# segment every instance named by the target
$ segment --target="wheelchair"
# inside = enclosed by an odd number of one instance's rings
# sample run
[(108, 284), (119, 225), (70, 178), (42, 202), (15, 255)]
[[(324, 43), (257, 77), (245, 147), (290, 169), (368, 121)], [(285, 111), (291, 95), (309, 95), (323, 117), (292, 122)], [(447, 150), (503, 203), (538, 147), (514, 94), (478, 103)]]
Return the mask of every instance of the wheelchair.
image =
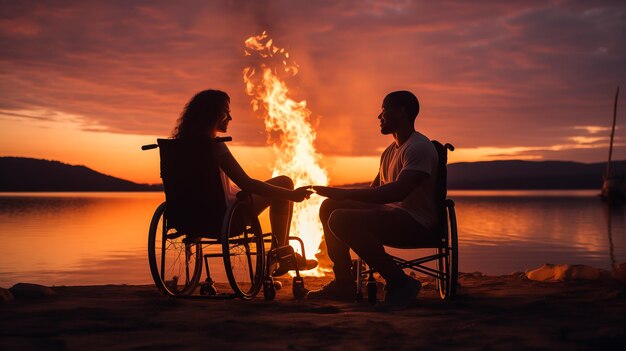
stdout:
[[(231, 141), (230, 137), (196, 140), (157, 139), (157, 144), (144, 145), (141, 150), (160, 149), (160, 168), (166, 200), (158, 206), (151, 220), (148, 235), (148, 257), (151, 274), (156, 286), (163, 295), (171, 297), (191, 297), (200, 285), (199, 297), (224, 299), (230, 298), (253, 299), (262, 288), (266, 300), (274, 299), (276, 292), (268, 261), (279, 261), (282, 265), (291, 263), (296, 267), (292, 291), (297, 300), (303, 298), (307, 292), (299, 272), (293, 247), (289, 245), (277, 247), (275, 237), (270, 233), (263, 233), (258, 218), (254, 215), (251, 195), (240, 191), (235, 202), (227, 207), (219, 168), (212, 152), (215, 143)], [(212, 277), (209, 262), (209, 258), (221, 258), (232, 293), (218, 293)], [(298, 237), (288, 237), (290, 241), (299, 241), (305, 260), (304, 243)], [(206, 271), (206, 279), (201, 283), (202, 268)], [(267, 244), (273, 244), (274, 249), (266, 250)]]
[[(425, 242), (418, 246), (406, 247), (392, 247), (399, 249), (436, 249), (434, 254), (407, 260), (391, 255), (396, 264), (402, 269), (408, 269), (435, 278), (437, 289), (442, 300), (453, 299), (456, 295), (458, 284), (458, 236), (455, 206), (454, 201), (447, 198), (447, 150), (454, 151), (454, 146), (450, 144), (443, 145), (434, 139), (432, 142), (438, 154), (438, 170), (436, 186), (436, 201), (439, 211), (439, 222), (436, 229), (437, 234), (434, 241)], [(377, 303), (377, 284), (374, 276), (375, 270), (367, 265), (360, 257), (353, 262), (354, 273), (357, 279), (357, 300), (363, 300), (363, 285), (366, 284), (367, 299), (372, 304)], [(430, 267), (425, 264), (435, 262), (435, 268)]]

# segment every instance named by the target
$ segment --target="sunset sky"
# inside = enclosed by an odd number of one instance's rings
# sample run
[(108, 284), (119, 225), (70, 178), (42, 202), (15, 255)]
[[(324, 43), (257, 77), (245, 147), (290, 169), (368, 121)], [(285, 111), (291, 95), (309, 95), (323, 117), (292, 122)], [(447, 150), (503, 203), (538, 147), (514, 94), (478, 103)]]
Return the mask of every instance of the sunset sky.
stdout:
[(300, 67), (299, 74), (287, 82), (294, 100), (306, 100), (317, 135), (316, 146), (333, 184), (371, 180), (376, 174), (379, 154), (392, 140), (379, 133), (377, 117), (383, 97), (392, 90), (411, 90), (423, 105), (415, 127), (432, 139), (453, 143), (458, 148), (451, 156), (452, 162), (504, 159), (602, 161), (606, 159), (615, 88), (621, 84), (623, 89), (618, 111), (615, 159), (626, 159), (626, 31), (626, 2), (622, 1), (280, 1), (68, 1), (0, 1), (0, 7), (0, 156), (20, 156), (57, 160), (72, 164), (83, 164), (98, 171), (137, 182), (159, 183), (158, 152), (140, 152), (140, 146), (169, 135), (185, 103), (198, 91), (209, 88), (225, 90), (231, 95), (233, 120), (228, 134), (235, 140), (229, 146), (246, 171), (257, 178), (270, 177), (273, 159), (261, 115), (252, 111), (241, 73), (248, 63), (244, 54), (244, 39), (266, 30), (276, 45), (286, 48)]

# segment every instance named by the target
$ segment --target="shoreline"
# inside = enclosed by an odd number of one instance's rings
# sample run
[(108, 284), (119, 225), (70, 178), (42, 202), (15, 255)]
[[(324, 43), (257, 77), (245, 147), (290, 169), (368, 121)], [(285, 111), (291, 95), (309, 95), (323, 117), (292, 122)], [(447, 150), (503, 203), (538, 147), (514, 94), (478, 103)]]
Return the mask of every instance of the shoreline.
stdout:
[[(290, 277), (279, 278), (283, 284), (274, 301), (265, 301), (261, 293), (250, 301), (171, 298), (162, 297), (153, 285), (53, 286), (54, 295), (37, 299), (22, 299), (0, 305), (4, 318), (0, 319), (0, 349), (44, 349), (48, 350), (85, 349), (125, 350), (132, 349), (316, 349), (337, 348), (360, 349), (445, 349), (452, 348), (475, 349), (594, 349), (626, 345), (626, 284), (616, 279), (582, 280), (543, 282), (529, 280), (521, 273), (499, 276), (488, 276), (477, 273), (462, 273), (459, 280), (462, 287), (460, 296), (450, 301), (440, 300), (433, 281), (419, 277), (425, 284), (415, 303), (405, 310), (387, 313), (378, 312), (367, 302), (352, 302), (295, 300), (291, 293)], [(319, 288), (333, 277), (304, 277), (308, 289)], [(218, 290), (226, 289), (225, 284), (218, 284)], [(382, 290), (377, 299), (382, 300)]]

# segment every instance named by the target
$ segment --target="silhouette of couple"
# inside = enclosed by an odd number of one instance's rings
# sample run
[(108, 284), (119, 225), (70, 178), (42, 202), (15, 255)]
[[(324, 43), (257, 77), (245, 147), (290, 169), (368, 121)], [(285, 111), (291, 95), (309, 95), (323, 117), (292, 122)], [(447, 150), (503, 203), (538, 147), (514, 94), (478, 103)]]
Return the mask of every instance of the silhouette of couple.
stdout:
[[(432, 235), (437, 219), (435, 196), (438, 156), (434, 147), (428, 138), (415, 130), (414, 122), (419, 112), (419, 103), (415, 95), (407, 91), (395, 91), (385, 96), (379, 118), (381, 134), (393, 135), (393, 141), (382, 154), (379, 172), (368, 189), (347, 189), (322, 186), (306, 186), (295, 189), (293, 182), (288, 176), (280, 176), (264, 181), (249, 177), (230, 152), (225, 143), (216, 143), (215, 155), (220, 167), (223, 185), (228, 202), (235, 201), (237, 192), (243, 190), (253, 194), (253, 206), (257, 215), (269, 207), (271, 228), (279, 246), (286, 245), (293, 209), (293, 202), (302, 202), (314, 192), (327, 198), (320, 207), (320, 215), (329, 256), (333, 263), (335, 279), (321, 289), (308, 292), (307, 299), (351, 300), (355, 298), (356, 284), (351, 268), (350, 248), (386, 279), (386, 292), (383, 308), (392, 309), (404, 308), (417, 296), (421, 287), (420, 282), (406, 275), (386, 253), (383, 245), (392, 245), (398, 247), (412, 247)], [(229, 96), (224, 92), (216, 90), (205, 90), (195, 95), (186, 105), (172, 136), (180, 139), (203, 137), (216, 138), (218, 133), (225, 133), (231, 120)], [(298, 269), (311, 269), (317, 266), (317, 262), (297, 256)], [(276, 277), (296, 268), (271, 262)]]

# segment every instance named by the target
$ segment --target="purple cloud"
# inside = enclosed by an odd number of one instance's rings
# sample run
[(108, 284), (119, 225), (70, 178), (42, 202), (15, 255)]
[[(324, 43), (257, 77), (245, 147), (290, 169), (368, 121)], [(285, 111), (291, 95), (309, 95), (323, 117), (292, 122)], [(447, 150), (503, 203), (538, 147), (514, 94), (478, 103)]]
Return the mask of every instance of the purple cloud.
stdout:
[[(104, 129), (119, 133), (168, 135), (182, 107), (195, 92), (207, 88), (225, 89), (232, 96), (234, 120), (232, 135), (239, 144), (264, 145), (266, 138), (262, 121), (253, 113), (243, 87), (242, 70), (248, 63), (242, 52), (244, 39), (267, 29), (277, 45), (286, 48), (300, 65), (300, 74), (288, 82), (294, 98), (307, 101), (318, 129), (318, 147), (323, 154), (352, 155), (375, 155), (390, 139), (379, 135), (376, 118), (383, 96), (391, 90), (410, 89), (419, 96), (423, 108), (416, 126), (431, 137), (455, 143), (458, 147), (507, 147), (520, 146), (543, 147), (567, 143), (570, 137), (581, 136), (572, 127), (584, 125), (609, 126), (615, 86), (626, 83), (626, 3), (615, 1), (504, 2), (498, 1), (467, 2), (457, 1), (404, 1), (295, 2), (291, 1), (227, 2), (185, 1), (56, 1), (44, 2), (30, 1), (0, 2), (0, 109), (7, 111), (43, 109), (82, 116), (85, 129)], [(550, 158), (577, 158), (575, 154), (548, 150), (543, 154)], [(603, 160), (604, 149), (586, 151)], [(626, 105), (623, 98), (618, 110), (623, 112)]]

